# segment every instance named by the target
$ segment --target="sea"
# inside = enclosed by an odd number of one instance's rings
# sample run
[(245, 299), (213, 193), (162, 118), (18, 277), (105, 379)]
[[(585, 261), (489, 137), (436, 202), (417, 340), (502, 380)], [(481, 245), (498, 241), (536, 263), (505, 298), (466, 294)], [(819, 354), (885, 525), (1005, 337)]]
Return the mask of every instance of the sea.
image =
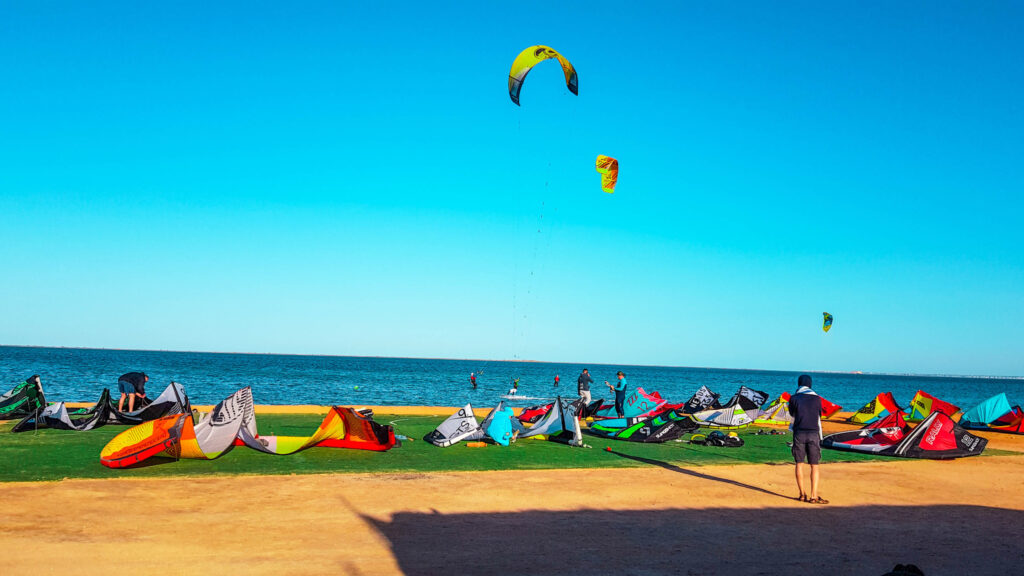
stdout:
[[(461, 406), (469, 402), (480, 408), (496, 404), (507, 394), (515, 377), (520, 379), (517, 397), (512, 403), (519, 406), (537, 404), (560, 395), (576, 396), (576, 378), (587, 367), (595, 381), (592, 387), (592, 398), (611, 398), (603, 381), (613, 382), (619, 369), (626, 374), (629, 386), (657, 392), (672, 403), (686, 401), (702, 384), (727, 398), (743, 385), (768, 393), (772, 398), (794, 389), (799, 372), (737, 369), (511, 361), (189, 352), (0, 346), (0, 393), (35, 374), (40, 374), (47, 401), (95, 401), (106, 387), (116, 392), (117, 377), (129, 371), (143, 371), (151, 377), (146, 389), (152, 397), (173, 381), (183, 384), (193, 404), (215, 404), (243, 386), (251, 386), (256, 404), (377, 405)], [(891, 391), (899, 404), (906, 406), (919, 389), (966, 409), (997, 393), (1006, 392), (1011, 403), (1024, 403), (1024, 378), (1012, 378), (811, 372), (816, 392), (850, 410), (856, 410), (879, 393)], [(471, 389), (470, 374), (477, 374), (477, 389)]]

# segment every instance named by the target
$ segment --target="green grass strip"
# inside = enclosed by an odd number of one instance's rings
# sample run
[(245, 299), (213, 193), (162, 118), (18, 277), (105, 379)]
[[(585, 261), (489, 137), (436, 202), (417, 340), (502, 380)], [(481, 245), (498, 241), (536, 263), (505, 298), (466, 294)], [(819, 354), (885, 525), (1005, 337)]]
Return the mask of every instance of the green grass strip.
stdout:
[[(273, 475), (331, 473), (425, 473), (430, 472), (645, 467), (661, 463), (689, 467), (709, 465), (757, 463), (790, 463), (789, 435), (754, 435), (755, 428), (739, 431), (746, 444), (739, 448), (716, 448), (673, 442), (662, 444), (642, 444), (583, 436), (590, 449), (577, 449), (553, 442), (529, 439), (522, 440), (507, 448), (494, 445), (470, 449), (463, 444), (441, 449), (422, 441), (422, 437), (434, 429), (446, 416), (428, 417), (378, 415), (374, 418), (381, 423), (395, 422), (396, 433), (415, 439), (385, 453), (325, 448), (314, 448), (289, 456), (266, 455), (244, 447), (237, 447), (221, 458), (213, 461), (153, 459), (140, 468), (113, 470), (100, 465), (99, 454), (106, 442), (126, 428), (119, 426), (107, 426), (87, 432), (44, 430), (14, 434), (10, 432), (13, 422), (0, 425), (0, 482), (49, 481), (71, 478), (210, 476), (249, 474)], [(322, 420), (322, 415), (308, 414), (258, 415), (259, 434), (308, 436)], [(896, 459), (829, 450), (822, 455), (825, 463)], [(986, 456), (1012, 452), (986, 450)], [(604, 451), (609, 445), (614, 452)]]

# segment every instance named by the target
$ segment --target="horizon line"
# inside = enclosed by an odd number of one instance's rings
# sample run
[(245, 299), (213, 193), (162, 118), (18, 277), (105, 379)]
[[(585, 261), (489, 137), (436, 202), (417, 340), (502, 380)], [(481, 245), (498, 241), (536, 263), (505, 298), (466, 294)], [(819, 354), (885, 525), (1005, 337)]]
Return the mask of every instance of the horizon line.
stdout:
[(287, 353), (283, 352), (252, 352), (154, 349), (143, 349), (104, 347), (58, 346), (14, 344), (0, 344), (0, 348), (26, 348), (137, 352), (151, 352), (189, 354), (256, 355), (331, 358), (358, 358), (416, 360), (431, 360), (477, 362), (540, 363), (553, 364), (575, 364), (605, 366), (622, 366), (646, 368), (664, 368), (760, 372), (797, 373), (862, 376), (891, 376), (943, 378), (992, 379), (1023, 380), (1024, 376), (988, 375), (937, 374), (901, 373), (858, 371), (802, 370), (790, 370), (755, 368), (740, 368), (705, 366), (687, 366), (648, 364), (632, 364), (624, 363), (612, 364), (596, 362), (574, 362), (528, 359), (491, 359), (402, 356)]

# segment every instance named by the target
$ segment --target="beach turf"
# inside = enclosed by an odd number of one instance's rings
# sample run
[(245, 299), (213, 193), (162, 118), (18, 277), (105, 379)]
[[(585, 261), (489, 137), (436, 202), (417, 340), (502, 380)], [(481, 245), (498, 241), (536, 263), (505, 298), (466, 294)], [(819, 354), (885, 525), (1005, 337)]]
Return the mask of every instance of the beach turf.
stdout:
[[(23, 481), (47, 481), (75, 478), (202, 476), (249, 474), (382, 473), (419, 473), (461, 471), (610, 468), (656, 466), (692, 466), (756, 463), (787, 463), (791, 461), (789, 447), (790, 435), (755, 435), (756, 427), (738, 431), (746, 444), (739, 448), (708, 447), (676, 442), (661, 444), (643, 444), (604, 439), (584, 434), (584, 442), (592, 448), (573, 448), (554, 442), (530, 439), (521, 440), (509, 447), (490, 445), (480, 448), (469, 448), (463, 443), (441, 449), (422, 441), (446, 416), (396, 416), (377, 414), (374, 419), (381, 423), (394, 423), (396, 433), (413, 439), (385, 453), (315, 447), (290, 456), (268, 455), (240, 446), (215, 461), (151, 458), (138, 467), (129, 469), (109, 469), (99, 463), (99, 452), (109, 440), (127, 428), (120, 426), (107, 426), (87, 432), (44, 430), (14, 434), (9, 431), (15, 422), (0, 423), (0, 482)], [(324, 418), (316, 414), (270, 414), (256, 417), (261, 435), (308, 436)], [(823, 463), (892, 459), (863, 454), (825, 451)], [(986, 455), (1001, 452), (989, 450)]]

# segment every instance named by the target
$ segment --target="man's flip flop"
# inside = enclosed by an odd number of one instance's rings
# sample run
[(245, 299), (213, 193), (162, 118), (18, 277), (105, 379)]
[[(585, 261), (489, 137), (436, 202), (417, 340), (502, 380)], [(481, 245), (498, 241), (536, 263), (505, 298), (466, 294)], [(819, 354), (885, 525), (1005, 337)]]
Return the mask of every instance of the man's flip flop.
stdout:
[(820, 497), (816, 497), (818, 498), (806, 500), (810, 503), (815, 504), (827, 504), (830, 502)]

